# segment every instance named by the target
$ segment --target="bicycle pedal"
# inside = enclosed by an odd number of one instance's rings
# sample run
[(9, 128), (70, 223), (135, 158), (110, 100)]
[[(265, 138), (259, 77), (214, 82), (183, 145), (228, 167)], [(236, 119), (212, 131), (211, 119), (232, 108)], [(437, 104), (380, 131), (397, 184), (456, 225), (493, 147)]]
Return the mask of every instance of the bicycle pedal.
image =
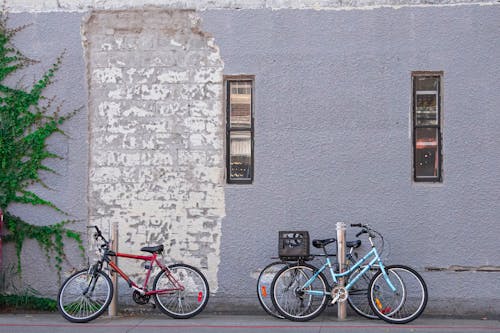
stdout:
[(154, 303), (150, 303), (153, 309), (156, 309), (156, 304)]

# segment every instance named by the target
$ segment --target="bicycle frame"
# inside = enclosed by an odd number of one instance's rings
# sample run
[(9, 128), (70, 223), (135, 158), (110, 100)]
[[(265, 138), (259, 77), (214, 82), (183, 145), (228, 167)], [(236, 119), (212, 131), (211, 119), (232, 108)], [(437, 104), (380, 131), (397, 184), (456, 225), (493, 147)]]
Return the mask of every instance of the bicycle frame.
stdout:
[[(162, 264), (158, 259), (158, 254), (154, 253), (151, 255), (138, 255), (108, 251), (108, 252), (104, 259), (112, 270), (119, 274), (128, 284), (131, 288), (137, 291), (143, 295), (150, 296), (156, 294), (163, 294), (168, 293), (179, 290), (184, 290), (184, 286), (172, 276), (168, 267)], [(119, 268), (117, 264), (110, 259), (112, 256), (131, 259), (141, 260), (149, 263), (149, 267), (147, 270), (145, 280), (142, 288), (129, 277), (124, 271)], [(147, 291), (147, 287), (149, 279), (155, 263), (163, 270), (167, 272), (167, 278), (171, 281), (175, 288), (164, 289)]]
[(303, 291), (307, 294), (324, 296), (324, 292), (316, 290), (306, 290), (322, 272), (329, 268), (330, 274), (335, 284), (338, 283), (338, 278), (349, 276), (364, 263), (370, 259), (369, 263), (358, 273), (353, 277), (345, 287), (347, 291), (370, 269), (377, 263), (377, 265), (382, 272), (385, 280), (393, 292), (397, 290), (393, 283), (391, 282), (376, 248), (372, 244), (372, 249), (345, 272), (339, 273), (335, 273), (331, 261), (329, 257), (326, 258), (326, 262), (318, 270), (302, 287)]
[[(131, 296), (134, 302), (141, 305), (146, 305), (152, 299), (161, 312), (173, 318), (180, 319), (190, 318), (200, 313), (205, 307), (210, 297), (210, 289), (206, 278), (200, 270), (193, 266), (181, 263), (170, 264), (163, 261), (164, 245), (143, 246), (140, 253), (132, 254), (110, 250), (110, 243), (102, 234), (98, 226), (93, 225), (88, 227), (96, 230), (93, 236), (96, 242), (95, 246), (99, 253), (96, 259), (88, 269), (78, 270), (66, 279), (59, 290), (57, 298), (57, 306), (62, 316), (70, 322), (81, 323), (88, 322), (97, 318), (105, 312), (116, 295), (117, 280), (119, 276), (125, 280), (133, 291)], [(144, 280), (134, 274), (129, 276), (125, 271), (120, 268), (116, 260), (118, 258), (139, 260), (146, 270)], [(135, 278), (138, 283), (134, 282), (131, 277)], [(112, 274), (114, 282), (109, 278)]]

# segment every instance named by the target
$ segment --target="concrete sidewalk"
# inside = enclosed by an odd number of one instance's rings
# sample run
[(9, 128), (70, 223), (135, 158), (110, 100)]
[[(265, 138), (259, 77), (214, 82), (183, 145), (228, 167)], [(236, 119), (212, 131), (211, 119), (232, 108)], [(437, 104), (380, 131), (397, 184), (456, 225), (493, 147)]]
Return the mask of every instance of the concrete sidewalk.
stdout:
[(408, 324), (402, 325), (392, 325), (379, 320), (367, 320), (356, 316), (340, 322), (335, 316), (324, 315), (310, 322), (300, 323), (276, 319), (266, 315), (253, 315), (249, 316), (206, 313), (203, 313), (189, 320), (176, 320), (162, 314), (152, 314), (110, 317), (104, 315), (88, 324), (74, 324), (67, 321), (57, 313), (8, 314), (4, 313), (0, 315), (0, 332), (4, 333), (59, 332), (101, 332), (105, 333), (132, 332), (201, 332), (205, 333), (234, 332), (242, 333), (249, 332), (267, 332), (320, 333), (333, 332), (337, 333), (374, 332), (378, 333), (399, 332), (500, 332), (500, 320), (449, 319), (422, 317)]

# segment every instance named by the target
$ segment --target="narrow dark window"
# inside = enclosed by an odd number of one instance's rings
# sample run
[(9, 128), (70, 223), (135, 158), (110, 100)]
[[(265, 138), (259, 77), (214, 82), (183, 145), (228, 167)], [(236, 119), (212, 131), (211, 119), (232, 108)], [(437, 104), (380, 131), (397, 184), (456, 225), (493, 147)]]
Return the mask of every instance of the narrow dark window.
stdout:
[(227, 173), (227, 183), (233, 183), (248, 184), (252, 183), (254, 175), (253, 140), (254, 136), (253, 115), (253, 106), (254, 76), (225, 76), (226, 98), (226, 151), (227, 159), (226, 163)]
[(441, 97), (442, 72), (412, 72), (413, 90), (413, 148), (414, 156), (413, 161), (414, 177), (414, 181), (419, 182), (442, 182), (442, 142), (441, 129), (442, 107)]

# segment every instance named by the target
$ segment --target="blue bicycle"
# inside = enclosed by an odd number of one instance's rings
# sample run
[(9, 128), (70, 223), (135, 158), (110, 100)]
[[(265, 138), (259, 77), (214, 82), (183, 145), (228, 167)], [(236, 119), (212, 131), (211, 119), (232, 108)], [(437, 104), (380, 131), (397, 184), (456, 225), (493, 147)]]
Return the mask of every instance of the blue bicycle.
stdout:
[[(369, 304), (375, 314), (386, 322), (402, 324), (407, 323), (419, 317), (425, 309), (428, 297), (426, 284), (421, 276), (412, 268), (402, 265), (384, 266), (372, 239), (382, 235), (367, 225), (361, 224), (354, 224), (350, 226), (362, 228), (357, 237), (363, 234), (367, 234), (372, 249), (362, 258), (342, 273), (336, 272), (330, 258), (326, 257), (325, 262), (319, 269), (306, 263), (284, 268), (277, 273), (271, 285), (271, 296), (273, 304), (278, 312), (285, 318), (295, 321), (307, 321), (319, 316), (329, 303), (343, 302), (348, 299), (350, 291), (359, 279), (376, 267), (378, 271), (372, 277), (368, 287), (367, 295)], [(333, 288), (330, 287), (323, 272), (329, 271), (333, 281)], [(338, 278), (349, 278), (347, 284), (343, 286), (338, 285)], [(318, 240), (316, 245), (325, 246), (329, 244), (328, 240)]]

